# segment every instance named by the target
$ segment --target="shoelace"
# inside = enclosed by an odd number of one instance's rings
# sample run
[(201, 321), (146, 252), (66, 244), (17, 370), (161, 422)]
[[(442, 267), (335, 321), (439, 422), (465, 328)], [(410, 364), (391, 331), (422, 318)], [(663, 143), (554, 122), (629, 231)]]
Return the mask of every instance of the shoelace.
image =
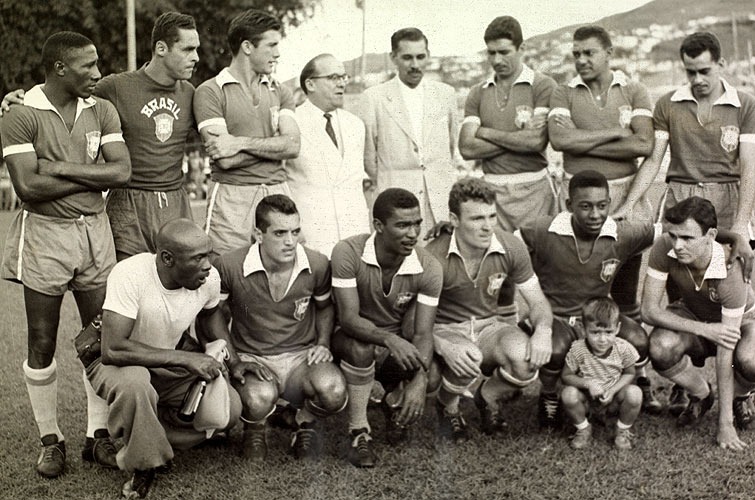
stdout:
[(255, 448), (260, 447), (265, 445), (265, 435), (264, 431), (259, 431), (250, 433), (249, 439), (251, 446)]
[(65, 456), (59, 446), (55, 445), (51, 445), (43, 447), (42, 459), (40, 460), (43, 462), (47, 462), (55, 460), (55, 453), (60, 454), (64, 460)]
[(548, 418), (555, 418), (558, 410), (558, 402), (547, 399), (544, 402), (544, 410)]
[(369, 451), (367, 444), (373, 438), (368, 434), (363, 432), (356, 436), (352, 442), (352, 447), (356, 448), (360, 453), (364, 452), (365, 453)]
[(313, 438), (314, 438), (315, 431), (311, 429), (299, 429), (293, 434), (291, 444), (292, 448), (293, 446), (298, 443), (298, 447), (302, 449), (307, 449), (311, 447)]
[(98, 439), (95, 439), (93, 445), (93, 455), (96, 456), (96, 450), (99, 448), (104, 448), (105, 453), (108, 455), (113, 455), (117, 454), (117, 450), (111, 438), (102, 438)]
[(454, 433), (461, 431), (465, 429), (467, 425), (462, 415), (449, 415), (450, 419), (451, 426)]
[(753, 418), (753, 410), (750, 404), (749, 398), (748, 400), (736, 401), (734, 407), (735, 412), (740, 419), (741, 420), (748, 421)]

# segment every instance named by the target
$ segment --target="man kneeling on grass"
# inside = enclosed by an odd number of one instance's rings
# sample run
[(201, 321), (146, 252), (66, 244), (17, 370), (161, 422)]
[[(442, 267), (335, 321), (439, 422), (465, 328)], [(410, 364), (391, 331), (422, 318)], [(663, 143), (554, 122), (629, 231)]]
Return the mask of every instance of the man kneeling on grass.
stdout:
[(567, 353), (561, 377), (564, 384), (561, 394), (562, 403), (566, 414), (577, 428), (571, 442), (572, 449), (588, 448), (592, 439), (592, 427), (587, 417), (592, 406), (596, 405), (619, 415), (614, 442), (616, 448), (626, 450), (632, 447), (630, 430), (640, 412), (643, 398), (642, 389), (633, 383), (635, 376), (635, 365), (639, 358), (639, 353), (633, 345), (618, 336), (620, 328), (619, 308), (612, 299), (603, 297), (587, 300), (582, 309), (582, 319), (585, 337), (574, 341)]
[[(727, 270), (728, 251), (715, 240), (717, 233), (717, 215), (711, 202), (698, 196), (684, 199), (665, 213), (669, 232), (656, 242), (651, 250), (643, 293), (641, 310), (644, 322), (655, 326), (650, 338), (650, 358), (656, 371), (685, 389), (689, 395), (689, 403), (676, 420), (679, 427), (695, 424), (714, 404), (714, 393), (698, 367), (703, 367), (707, 357), (716, 356), (716, 373), (719, 397), (719, 424), (717, 442), (723, 448), (740, 450), (747, 446), (738, 436), (735, 427), (746, 428), (752, 424), (754, 417), (749, 394), (755, 387), (755, 295), (751, 286), (744, 281), (742, 268), (737, 261)], [(675, 285), (681, 298), (666, 307), (662, 307), (667, 281)]]
[[(241, 410), (240, 398), (224, 378), (225, 366), (218, 359), (201, 351), (195, 341), (184, 333), (198, 315), (214, 327), (206, 328), (205, 341), (225, 340), (224, 332), (216, 326), (224, 324), (223, 314), (217, 307), (220, 300), (220, 280), (217, 272), (210, 264), (211, 241), (191, 219), (176, 219), (163, 226), (156, 237), (157, 255), (142, 252), (117, 264), (108, 278), (102, 325), (102, 357), (87, 366), (87, 375), (98, 395), (109, 402), (108, 430), (113, 438), (122, 438), (126, 445), (117, 454), (118, 467), (134, 474), (121, 491), (126, 498), (145, 498), (158, 471), (174, 457), (173, 448), (186, 449), (212, 436), (215, 431), (230, 428), (238, 421)], [(183, 422), (178, 415), (185, 394), (199, 378), (209, 383), (192, 422)]]

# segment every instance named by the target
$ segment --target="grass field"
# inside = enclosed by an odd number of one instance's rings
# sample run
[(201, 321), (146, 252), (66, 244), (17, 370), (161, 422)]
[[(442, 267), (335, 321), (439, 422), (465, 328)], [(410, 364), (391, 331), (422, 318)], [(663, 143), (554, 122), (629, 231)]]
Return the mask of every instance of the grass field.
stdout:
[[(481, 435), (477, 429), (479, 419), (470, 400), (464, 402), (474, 440), (457, 447), (435, 439), (436, 414), (430, 404), (408, 447), (392, 449), (382, 442), (383, 417), (373, 409), (371, 415), (380, 463), (374, 470), (358, 470), (344, 462), (346, 417), (339, 415), (326, 422), (326, 448), (323, 458), (317, 463), (299, 463), (286, 453), (290, 435), (275, 429), (269, 434), (270, 458), (265, 465), (252, 465), (237, 456), (238, 430), (231, 434), (230, 441), (176, 454), (173, 472), (158, 478), (149, 497), (156, 499), (388, 499), (604, 499), (752, 498), (755, 490), (755, 432), (742, 435), (753, 447), (742, 453), (726, 452), (715, 447), (715, 410), (705, 417), (697, 428), (679, 431), (669, 416), (641, 417), (635, 430), (638, 437), (631, 452), (618, 452), (609, 445), (609, 429), (598, 427), (593, 448), (575, 453), (569, 447), (566, 432), (540, 433), (535, 420), (536, 387), (532, 387), (508, 409), (508, 430), (495, 438)], [(0, 499), (44, 499), (49, 498), (116, 499), (126, 475), (118, 471), (102, 471), (79, 458), (85, 430), (85, 398), (81, 382), (81, 371), (74, 354), (72, 339), (79, 326), (71, 295), (65, 299), (58, 341), (59, 421), (67, 439), (69, 461), (66, 474), (55, 480), (42, 480), (34, 470), (38, 439), (20, 368), (26, 354), (25, 321), (21, 287), (5, 282), (0, 283), (0, 302), (3, 308), (0, 325), (0, 380), (2, 384), (0, 403)], [(5, 235), (12, 214), (0, 211), (0, 234)], [(661, 397), (665, 400), (668, 387), (664, 387)]]

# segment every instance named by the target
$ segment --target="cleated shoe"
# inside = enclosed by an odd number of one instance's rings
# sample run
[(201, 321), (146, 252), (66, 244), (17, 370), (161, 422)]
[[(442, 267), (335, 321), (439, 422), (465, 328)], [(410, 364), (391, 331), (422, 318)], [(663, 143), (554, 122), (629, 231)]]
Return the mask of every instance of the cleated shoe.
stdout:
[(47, 434), (41, 438), (42, 448), (37, 461), (36, 469), (39, 474), (46, 478), (55, 478), (63, 474), (65, 467), (66, 450), (64, 441), (58, 441), (57, 434)]
[(733, 414), (736, 428), (742, 430), (746, 430), (750, 428), (755, 418), (755, 407), (753, 406), (752, 395), (749, 395), (735, 398), (733, 402)]
[(377, 458), (370, 444), (372, 438), (366, 428), (352, 430), (349, 434), (351, 442), (348, 454), (348, 461), (356, 467), (363, 468), (371, 468), (375, 466)]
[(262, 423), (246, 423), (243, 431), (242, 446), (242, 457), (255, 461), (263, 461), (267, 456), (268, 451), (266, 433), (266, 426), (264, 422)]
[(150, 469), (145, 471), (135, 470), (131, 478), (122, 486), (122, 496), (127, 499), (138, 499), (146, 498), (155, 479), (156, 474), (155, 469)]
[(467, 441), (469, 437), (468, 433), (467, 424), (460, 411), (454, 414), (449, 413), (444, 405), (436, 400), (436, 409), (438, 417), (438, 431), (441, 437), (452, 441), (457, 444)]
[(643, 397), (642, 406), (642, 410), (646, 413), (655, 415), (660, 413), (663, 409), (662, 405), (655, 396), (650, 380), (646, 377), (638, 377), (635, 382), (641, 390)]
[(628, 429), (621, 429), (617, 427), (614, 441), (614, 445), (616, 449), (623, 450), (628, 450), (632, 449), (632, 441), (635, 437), (633, 433)]
[(685, 427), (698, 422), (713, 405), (715, 398), (710, 384), (708, 384), (709, 392), (708, 396), (702, 399), (689, 395), (689, 404), (685, 410), (678, 416), (676, 423), (677, 427)]
[(583, 449), (589, 447), (592, 441), (592, 425), (588, 424), (588, 426), (582, 429), (577, 429), (574, 435), (572, 436), (570, 445), (572, 449), (578, 450)]
[(408, 438), (408, 430), (407, 426), (396, 423), (401, 407), (391, 407), (384, 398), (380, 405), (384, 414), (385, 420), (385, 430), (386, 440), (390, 445), (394, 446), (406, 441)]
[(116, 460), (117, 450), (114, 440), (110, 437), (107, 429), (99, 429), (95, 431), (93, 438), (87, 437), (82, 452), (82, 459), (88, 462), (92, 462), (104, 468), (115, 469), (119, 468)]
[(314, 459), (318, 457), (320, 452), (321, 444), (319, 436), (315, 428), (315, 422), (306, 422), (301, 424), (298, 430), (292, 434), (291, 447), (291, 453), (298, 459)]
[(675, 417), (679, 417), (689, 404), (689, 397), (685, 389), (677, 384), (674, 384), (669, 400), (668, 412)]
[(479, 386), (475, 392), (473, 398), (475, 406), (477, 407), (480, 415), (480, 428), (483, 433), (487, 435), (491, 435), (503, 429), (506, 425), (499, 408), (492, 409), (481, 395), (481, 386)]
[(538, 400), (538, 421), (541, 428), (554, 429), (558, 427), (559, 403), (558, 395), (550, 395), (543, 393), (541, 393)]

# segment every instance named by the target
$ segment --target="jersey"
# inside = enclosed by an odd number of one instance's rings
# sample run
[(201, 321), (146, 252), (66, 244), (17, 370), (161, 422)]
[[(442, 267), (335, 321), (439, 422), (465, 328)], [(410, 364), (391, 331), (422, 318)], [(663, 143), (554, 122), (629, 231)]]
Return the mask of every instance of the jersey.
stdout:
[(473, 279), (468, 273), (462, 256), (456, 242), (456, 235), (443, 234), (427, 245), (426, 249), (434, 255), (441, 265), (443, 274), (443, 286), (436, 313), (436, 323), (442, 324), (468, 321), (471, 317), (482, 319), (497, 315), (509, 315), (517, 312), (514, 300), (516, 287), (535, 277), (525, 245), (511, 233), (500, 232), (497, 236), (493, 236), (491, 243), (481, 262), (477, 275)]
[(232, 318), (231, 341), (236, 351), (258, 355), (273, 355), (296, 351), (314, 345), (316, 341), (316, 321), (315, 301), (323, 302), (330, 298), (331, 275), (327, 256), (298, 244), (296, 251), (296, 261), (285, 294), (279, 301), (273, 299), (270, 291), (267, 271), (262, 264), (259, 243), (249, 247), (241, 248), (222, 255), (214, 262), (221, 276), (221, 291), (224, 298), (228, 297)]
[(183, 184), (182, 165), (186, 141), (195, 124), (192, 107), (194, 88), (188, 81), (180, 80), (171, 85), (162, 85), (148, 76), (144, 65), (140, 70), (110, 75), (98, 82), (94, 94), (110, 101), (118, 111), (131, 160), (132, 172), (128, 187), (158, 191), (178, 190)]
[(115, 265), (107, 281), (106, 298), (102, 308), (135, 320), (129, 339), (157, 348), (166, 349), (175, 349), (183, 333), (191, 324), (202, 309), (212, 309), (218, 305), (220, 298), (220, 278), (214, 266), (205, 282), (196, 290), (181, 288), (173, 290), (166, 289), (161, 282), (157, 270), (156, 255), (148, 253), (142, 253), (124, 260)]
[(576, 248), (576, 238), (571, 223), (571, 212), (562, 212), (554, 218), (541, 218), (530, 227), (522, 227), (519, 232), (530, 251), (533, 268), (539, 279), (542, 290), (550, 303), (554, 314), (561, 316), (580, 316), (582, 305), (591, 297), (608, 297), (617, 271), (628, 259), (651, 245), (659, 228), (650, 223), (617, 221), (608, 216), (586, 261), (581, 259)]
[(739, 144), (743, 142), (755, 143), (755, 97), (745, 92), (741, 92), (722, 79), (725, 92), (712, 106), (709, 119), (702, 122), (698, 116), (698, 107), (689, 85), (667, 94), (658, 100), (654, 113), (654, 126), (656, 134), (668, 138), (670, 147), (670, 162), (666, 180), (684, 183), (711, 182), (729, 182), (738, 181), (740, 177), (739, 154)]
[(442, 287), (442, 270), (439, 262), (424, 248), (415, 248), (409, 256), (405, 257), (391, 282), (390, 290), (387, 294), (383, 291), (382, 280), (382, 271), (377, 261), (375, 250), (375, 233), (352, 236), (337, 243), (332, 252), (333, 288), (356, 288), (359, 297), (360, 307), (359, 314), (379, 327), (396, 334), (401, 334), (401, 326), (404, 315), (414, 303), (419, 303), (432, 307), (437, 306)]
[[(216, 77), (206, 81), (197, 88), (194, 103), (194, 108), (199, 130), (212, 125), (225, 125), (230, 135), (242, 137), (270, 138), (278, 134), (279, 118), (285, 115), (295, 119), (293, 94), (289, 89), (266, 75), (260, 75), (259, 86), (258, 105), (254, 106), (252, 100), (237, 79), (225, 68)], [(244, 165), (230, 170), (221, 170), (216, 165), (212, 167), (211, 177), (214, 182), (239, 185), (260, 184), (277, 184), (285, 181), (286, 177), (283, 162), (279, 160), (271, 160), (250, 154), (246, 154)]]
[(698, 320), (704, 322), (720, 322), (723, 314), (738, 316), (755, 305), (755, 294), (751, 286), (744, 282), (742, 270), (738, 263), (728, 270), (726, 266), (727, 256), (724, 247), (717, 242), (713, 242), (711, 260), (704, 274), (702, 284), (698, 285), (694, 280), (688, 267), (677, 260), (670, 236), (666, 233), (654, 244), (650, 254), (647, 273), (650, 277), (663, 281), (671, 280), (676, 286), (681, 299)]
[[(524, 128), (529, 120), (536, 114), (548, 114), (550, 97), (557, 83), (551, 78), (523, 64), (521, 73), (513, 83), (507, 101), (502, 103), (499, 101), (495, 79), (491, 78), (471, 88), (465, 104), (463, 123), (475, 123), (482, 126), (508, 132), (513, 132)], [(496, 156), (482, 160), (482, 171), (487, 174), (512, 174), (539, 171), (547, 166), (545, 151), (533, 152), (518, 152), (508, 149)]]
[[(566, 84), (555, 89), (550, 100), (550, 116), (561, 115), (570, 117), (579, 130), (599, 130), (617, 128), (629, 128), (634, 117), (646, 117), (652, 120), (652, 104), (646, 87), (630, 79), (622, 71), (613, 71), (611, 83), (606, 94), (605, 106), (599, 107), (595, 102), (592, 92), (579, 75)], [(634, 174), (637, 170), (637, 158), (615, 159), (589, 155), (575, 155), (564, 151), (563, 156), (564, 170), (572, 175), (587, 169), (599, 171), (609, 179), (615, 179)]]
[(596, 356), (591, 352), (586, 339), (579, 339), (573, 342), (565, 358), (566, 365), (577, 375), (587, 380), (596, 380), (604, 390), (608, 390), (617, 383), (625, 369), (635, 365), (639, 358), (639, 354), (635, 347), (627, 341), (619, 337), (615, 337), (615, 342), (608, 354), (603, 357)]
[[(79, 98), (73, 128), (69, 131), (60, 114), (42, 90), (45, 85), (37, 85), (25, 94), (23, 106), (13, 106), (2, 120), (0, 132), (4, 158), (23, 153), (35, 153), (38, 159), (90, 165), (92, 169), (96, 169), (102, 146), (111, 142), (123, 142), (120, 123), (116, 110), (110, 102), (95, 97)], [(71, 194), (54, 200), (26, 202), (22, 205), (25, 210), (43, 215), (65, 218), (77, 218), (83, 215), (91, 215), (104, 212), (105, 206), (104, 199), (100, 190), (92, 190)]]

